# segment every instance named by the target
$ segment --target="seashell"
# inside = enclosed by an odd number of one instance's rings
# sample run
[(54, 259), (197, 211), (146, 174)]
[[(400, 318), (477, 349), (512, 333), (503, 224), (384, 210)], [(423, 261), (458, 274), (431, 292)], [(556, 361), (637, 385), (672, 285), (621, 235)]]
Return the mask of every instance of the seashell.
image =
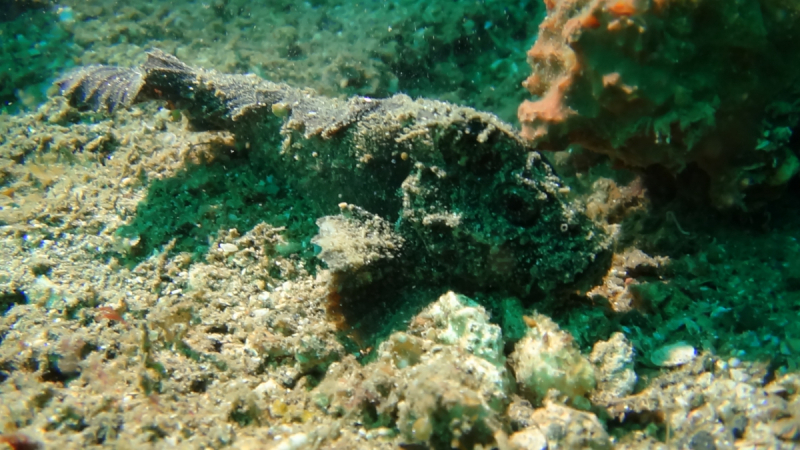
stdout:
[(650, 357), (650, 361), (655, 365), (661, 367), (675, 367), (686, 364), (696, 358), (697, 352), (695, 348), (684, 341), (674, 343), (664, 346), (653, 352)]

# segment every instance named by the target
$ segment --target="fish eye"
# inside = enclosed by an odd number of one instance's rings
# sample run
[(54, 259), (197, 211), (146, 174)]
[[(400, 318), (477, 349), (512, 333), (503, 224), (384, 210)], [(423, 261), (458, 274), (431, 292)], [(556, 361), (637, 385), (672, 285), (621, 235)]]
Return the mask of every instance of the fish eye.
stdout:
[(503, 204), (503, 215), (510, 224), (522, 227), (528, 227), (533, 225), (538, 220), (540, 213), (538, 206), (534, 203), (525, 198), (525, 196), (515, 191), (506, 192)]

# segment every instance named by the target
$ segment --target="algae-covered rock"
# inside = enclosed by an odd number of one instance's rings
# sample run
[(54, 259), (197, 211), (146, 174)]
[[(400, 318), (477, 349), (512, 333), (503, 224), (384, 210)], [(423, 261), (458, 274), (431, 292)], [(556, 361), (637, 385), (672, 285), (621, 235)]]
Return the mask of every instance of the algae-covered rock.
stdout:
[(510, 436), (509, 441), (511, 448), (518, 450), (572, 449), (601, 450), (612, 448), (611, 439), (601, 423), (594, 414), (582, 411), (549, 401), (545, 401), (542, 407), (535, 409), (526, 400), (517, 399), (508, 407), (508, 413), (513, 425), (518, 431)]
[(416, 316), (410, 327), (409, 332), (443, 344), (454, 345), (469, 353), (482, 358), (500, 367), (504, 362), (502, 334), (500, 327), (489, 322), (489, 318), (485, 310), (467, 297), (448, 292)]
[[(523, 296), (533, 290), (548, 292), (585, 270), (603, 247), (603, 234), (582, 214), (580, 206), (568, 200), (569, 191), (543, 158), (524, 143), (514, 130), (492, 115), (446, 103), (396, 95), (388, 99), (352, 98), (346, 101), (320, 97), (311, 92), (263, 80), (251, 75), (228, 75), (190, 67), (170, 55), (154, 49), (143, 66), (134, 69), (102, 66), (83, 67), (58, 82), (64, 94), (75, 103), (109, 110), (147, 100), (162, 99), (183, 110), (193, 128), (234, 131), (239, 146), (264, 152), (265, 163), (275, 168), (289, 183), (318, 205), (322, 214), (336, 214), (339, 203), (346, 202), (393, 225), (395, 234), (405, 242), (402, 263), (397, 263), (395, 276), (409, 281), (397, 283), (445, 283), (460, 290), (500, 290)], [(327, 231), (334, 219), (325, 219), (322, 223)], [(320, 236), (318, 242), (331, 242)]]
[(566, 397), (576, 406), (585, 406), (589, 403), (584, 396), (595, 388), (596, 380), (593, 366), (580, 352), (569, 333), (561, 330), (550, 318), (537, 313), (529, 321), (532, 325), (524, 338), (517, 343), (511, 357), (517, 380), (523, 390), (532, 401), (541, 402), (551, 390)]
[(607, 341), (600, 341), (595, 344), (589, 358), (596, 368), (598, 386), (596, 392), (592, 395), (593, 403), (605, 403), (612, 399), (620, 398), (632, 394), (637, 378), (634, 368), (634, 348), (621, 332), (615, 332)]
[(331, 413), (360, 417), (370, 428), (378, 425), (397, 427), (403, 442), (429, 445), (434, 448), (464, 447), (471, 448), (477, 444), (494, 444), (505, 435), (502, 416), (513, 388), (513, 383), (505, 366), (500, 328), (490, 323), (485, 310), (467, 298), (450, 292), (441, 297), (413, 319), (407, 332), (396, 332), (380, 345), (375, 361), (361, 367), (346, 360), (332, 365), (325, 379), (315, 391), (316, 403)]
[(402, 398), (397, 404), (397, 427), (409, 442), (427, 443), (447, 441), (480, 442), (491, 442), (495, 432), (502, 430), (501, 419), (506, 392), (500, 389), (504, 385), (494, 385), (493, 380), (497, 369), (492, 370), (492, 366), (480, 359), (448, 349), (407, 370), (403, 375), (404, 381), (401, 386)]
[(512, 384), (505, 365), (505, 358), (502, 351), (502, 333), (497, 325), (491, 324), (484, 309), (465, 297), (450, 292), (442, 296), (414, 318), (407, 333), (396, 333), (377, 351), (381, 360), (394, 361), (398, 368), (403, 369), (408, 389), (403, 392), (398, 407), (398, 427), (414, 442), (425, 442), (434, 437), (433, 433), (453, 433), (455, 438), (474, 429), (479, 434), (489, 434), (500, 429), (499, 414), (505, 407)]
[(589, 413), (553, 403), (548, 402), (545, 406), (534, 411), (530, 418), (543, 433), (546, 437), (549, 449), (569, 449), (604, 450), (612, 448), (611, 441), (607, 432), (594, 414)]

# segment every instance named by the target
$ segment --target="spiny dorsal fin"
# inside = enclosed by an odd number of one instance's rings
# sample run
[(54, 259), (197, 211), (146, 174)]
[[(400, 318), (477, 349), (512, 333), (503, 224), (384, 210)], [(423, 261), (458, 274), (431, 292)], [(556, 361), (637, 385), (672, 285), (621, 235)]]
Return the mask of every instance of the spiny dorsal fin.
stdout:
[(144, 85), (145, 79), (145, 73), (137, 68), (128, 68), (98, 65), (93, 65), (79, 68), (70, 72), (56, 82), (64, 96), (71, 98), (74, 102), (86, 104), (97, 110), (103, 109), (112, 112), (120, 106), (127, 107), (131, 105)]
[(148, 72), (155, 71), (190, 74), (194, 73), (194, 69), (181, 61), (176, 57), (156, 48), (147, 51), (147, 59), (141, 68)]

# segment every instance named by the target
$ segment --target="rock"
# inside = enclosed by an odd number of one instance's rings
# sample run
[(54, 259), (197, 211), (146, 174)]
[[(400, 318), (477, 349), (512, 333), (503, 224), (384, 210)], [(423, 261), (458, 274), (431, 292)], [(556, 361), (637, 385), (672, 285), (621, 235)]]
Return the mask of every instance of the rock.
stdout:
[(602, 425), (594, 414), (549, 402), (545, 406), (534, 411), (531, 419), (546, 437), (549, 450), (567, 449), (574, 450), (603, 450), (612, 448), (610, 438)]
[(617, 399), (631, 394), (637, 381), (637, 377), (633, 369), (634, 365), (634, 351), (632, 346), (622, 333), (616, 332), (606, 341), (601, 341), (595, 344), (588, 360), (595, 366), (598, 380), (597, 390), (592, 396), (600, 402), (605, 402), (611, 399)]
[(546, 437), (537, 427), (531, 427), (512, 434), (509, 439), (509, 443), (514, 450), (547, 450), (548, 444)]
[(574, 403), (583, 405), (589, 402), (583, 397), (595, 388), (596, 382), (594, 368), (576, 347), (570, 334), (561, 330), (550, 318), (536, 313), (529, 322), (531, 325), (525, 337), (517, 343), (511, 357), (511, 361), (518, 382), (531, 401), (539, 404), (551, 389), (567, 397)]

